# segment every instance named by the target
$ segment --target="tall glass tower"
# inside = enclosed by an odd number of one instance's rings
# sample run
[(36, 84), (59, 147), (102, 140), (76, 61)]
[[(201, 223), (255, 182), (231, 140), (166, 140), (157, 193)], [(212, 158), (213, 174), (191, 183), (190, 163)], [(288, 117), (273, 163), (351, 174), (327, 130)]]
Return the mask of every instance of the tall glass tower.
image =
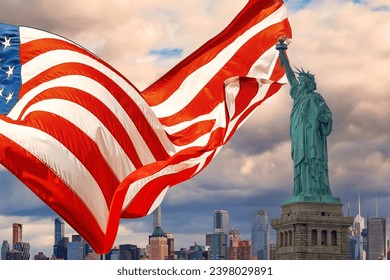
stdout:
[(54, 222), (54, 238), (53, 255), (56, 256), (58, 258), (60, 257), (59, 248), (59, 244), (62, 239), (63, 239), (64, 235), (64, 223), (60, 218), (56, 218)]
[(265, 260), (269, 260), (270, 240), (270, 231), (268, 215), (267, 210), (259, 210), (253, 214), (252, 229), (251, 235), (252, 247), (252, 255), (258, 259)]

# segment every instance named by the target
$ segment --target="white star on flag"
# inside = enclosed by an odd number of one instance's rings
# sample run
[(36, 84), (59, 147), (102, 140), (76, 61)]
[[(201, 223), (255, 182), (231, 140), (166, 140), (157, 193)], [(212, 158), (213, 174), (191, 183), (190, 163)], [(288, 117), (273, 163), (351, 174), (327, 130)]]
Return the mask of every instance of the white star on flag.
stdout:
[(4, 37), (4, 42), (2, 43), (4, 46), (4, 50), (8, 47), (12, 46), (11, 45), (10, 41), (11, 41), (12, 38), (10, 38)]
[(9, 93), (8, 97), (4, 99), (6, 99), (6, 104), (10, 103), (8, 102), (11, 101), (14, 93), (12, 92), (10, 93)]
[(11, 75), (15, 74), (13, 73), (15, 66), (8, 66), (9, 70), (8, 68), (8, 71), (6, 71), (7, 77), (7, 79), (9, 79)]

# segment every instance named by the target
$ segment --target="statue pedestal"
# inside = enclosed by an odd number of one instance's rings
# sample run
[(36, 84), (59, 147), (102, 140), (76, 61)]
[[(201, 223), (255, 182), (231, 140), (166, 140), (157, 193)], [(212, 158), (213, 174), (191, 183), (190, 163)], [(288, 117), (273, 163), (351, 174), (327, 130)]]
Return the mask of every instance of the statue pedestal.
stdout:
[(353, 217), (343, 217), (342, 206), (339, 200), (339, 203), (307, 202), (293, 202), (282, 205), (282, 213), (280, 218), (272, 220), (272, 227), (277, 231), (276, 240), (276, 259), (281, 260), (341, 260), (350, 258), (349, 257), (348, 229), (353, 223)]
[(340, 198), (333, 197), (332, 195), (320, 195), (322, 196), (316, 195), (297, 195), (299, 196), (294, 196), (283, 201), (283, 205), (284, 205), (297, 202), (311, 202), (324, 203), (341, 204), (341, 202)]

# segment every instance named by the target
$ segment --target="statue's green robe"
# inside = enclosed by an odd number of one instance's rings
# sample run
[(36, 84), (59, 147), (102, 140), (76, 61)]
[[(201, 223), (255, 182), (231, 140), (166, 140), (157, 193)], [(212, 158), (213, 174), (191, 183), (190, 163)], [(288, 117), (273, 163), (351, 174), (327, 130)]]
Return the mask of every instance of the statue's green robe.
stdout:
[(290, 133), (292, 141), (292, 158), (294, 162), (294, 196), (303, 195), (331, 195), (328, 176), (327, 137), (331, 132), (332, 128), (332, 114), (321, 95), (315, 92), (307, 93), (302, 89), (298, 81), (292, 84), (290, 94), (294, 101), (293, 107), (290, 118)]

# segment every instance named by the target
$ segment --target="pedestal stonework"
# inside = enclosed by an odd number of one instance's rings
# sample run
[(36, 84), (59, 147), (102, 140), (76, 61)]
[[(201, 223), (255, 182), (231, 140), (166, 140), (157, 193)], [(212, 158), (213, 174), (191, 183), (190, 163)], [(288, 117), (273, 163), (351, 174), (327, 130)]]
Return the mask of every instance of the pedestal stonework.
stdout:
[(281, 260), (339, 260), (348, 259), (349, 255), (348, 228), (353, 224), (353, 217), (344, 217), (342, 211), (342, 203), (297, 202), (282, 205), (282, 213), (280, 218), (272, 220), (272, 226), (276, 231), (276, 259)]

